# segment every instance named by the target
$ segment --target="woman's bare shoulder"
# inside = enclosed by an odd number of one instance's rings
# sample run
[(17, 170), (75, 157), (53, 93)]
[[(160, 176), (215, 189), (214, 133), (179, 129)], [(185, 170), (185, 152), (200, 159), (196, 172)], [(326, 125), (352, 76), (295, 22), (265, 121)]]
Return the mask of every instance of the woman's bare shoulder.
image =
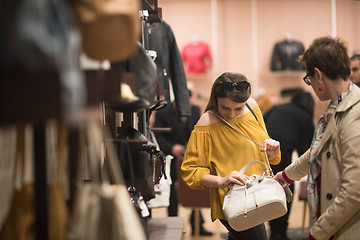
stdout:
[(253, 109), (258, 106), (258, 105), (255, 99), (254, 99), (250, 97), (247, 101), (248, 105)]
[(200, 118), (196, 125), (199, 126), (204, 126), (213, 124), (219, 121), (219, 119), (215, 116), (212, 114), (208, 112), (205, 112)]

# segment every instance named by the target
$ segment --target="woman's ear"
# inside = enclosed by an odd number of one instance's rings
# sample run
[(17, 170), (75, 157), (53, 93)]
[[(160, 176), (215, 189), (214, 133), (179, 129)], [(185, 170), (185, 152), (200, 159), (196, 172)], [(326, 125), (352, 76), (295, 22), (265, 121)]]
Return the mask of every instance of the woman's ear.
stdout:
[(314, 69), (314, 77), (316, 77), (320, 79), (322, 79), (323, 75), (323, 74), (316, 66)]

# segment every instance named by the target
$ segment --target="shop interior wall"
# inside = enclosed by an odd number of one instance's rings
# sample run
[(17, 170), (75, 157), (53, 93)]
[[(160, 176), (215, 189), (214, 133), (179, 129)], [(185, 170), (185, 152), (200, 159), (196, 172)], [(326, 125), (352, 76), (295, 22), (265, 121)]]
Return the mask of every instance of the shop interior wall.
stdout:
[[(278, 103), (280, 91), (284, 88), (293, 87), (300, 87), (313, 93), (312, 89), (303, 82), (304, 71), (280, 72), (270, 72), (270, 60), (275, 43), (285, 39), (285, 34), (290, 33), (293, 39), (302, 42), (306, 49), (314, 38), (325, 35), (338, 36), (344, 39), (348, 44), (350, 54), (360, 50), (360, 1), (346, 0), (158, 0), (158, 6), (162, 8), (162, 18), (172, 27), (180, 51), (195, 35), (210, 46), (213, 58), (212, 67), (206, 74), (198, 76), (187, 76), (188, 82), (193, 88), (196, 103), (205, 108), (210, 91), (212, 82), (217, 76), (226, 71), (234, 71), (244, 73), (253, 83), (253, 98), (264, 94), (268, 95), (274, 104)], [(315, 104), (315, 120), (319, 117), (328, 103), (320, 103), (314, 94)]]

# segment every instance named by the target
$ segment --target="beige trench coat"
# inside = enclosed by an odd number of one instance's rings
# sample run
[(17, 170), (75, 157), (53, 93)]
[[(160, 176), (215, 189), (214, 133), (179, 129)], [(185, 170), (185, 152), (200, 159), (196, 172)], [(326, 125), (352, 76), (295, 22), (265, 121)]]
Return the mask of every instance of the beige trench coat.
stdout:
[[(332, 239), (345, 240), (360, 239), (360, 89), (354, 85), (352, 90), (346, 98), (341, 102), (332, 118), (329, 122), (319, 146), (319, 150), (318, 159), (321, 166), (321, 215), (310, 229), (311, 235), (316, 239), (320, 240), (334, 238)], [(285, 169), (286, 175), (293, 180), (299, 180), (308, 174), (309, 166), (310, 151), (309, 150)]]

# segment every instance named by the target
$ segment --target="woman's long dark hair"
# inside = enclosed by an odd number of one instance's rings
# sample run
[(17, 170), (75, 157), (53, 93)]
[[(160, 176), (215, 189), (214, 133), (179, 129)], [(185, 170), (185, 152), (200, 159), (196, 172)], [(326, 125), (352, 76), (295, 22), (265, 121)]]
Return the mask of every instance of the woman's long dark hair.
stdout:
[(228, 82), (235, 83), (243, 81), (245, 81), (249, 82), (247, 78), (242, 74), (240, 73), (229, 72), (225, 72), (216, 79), (213, 84), (212, 87), (209, 101), (206, 108), (205, 107), (205, 112), (209, 110), (213, 111), (218, 112), (217, 107), (217, 99), (220, 98), (228, 98), (236, 102), (242, 103), (247, 101), (249, 98), (251, 94), (251, 87), (250, 82), (249, 86), (246, 91), (243, 92), (238, 90), (235, 88), (231, 91), (220, 91), (219, 86), (220, 88), (219, 83), (222, 82)]

